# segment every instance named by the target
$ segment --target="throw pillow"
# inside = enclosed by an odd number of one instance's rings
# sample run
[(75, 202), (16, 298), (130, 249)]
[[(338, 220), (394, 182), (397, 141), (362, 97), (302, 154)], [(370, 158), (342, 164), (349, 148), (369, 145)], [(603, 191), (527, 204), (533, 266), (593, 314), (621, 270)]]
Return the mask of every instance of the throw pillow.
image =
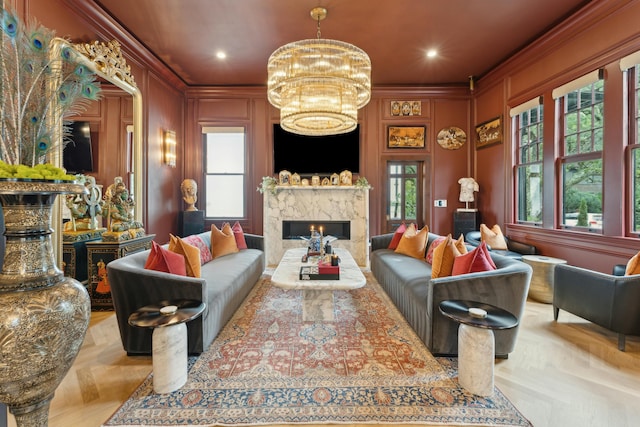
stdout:
[(152, 246), (148, 257), (145, 263), (144, 268), (146, 269), (170, 273), (179, 275), (186, 276), (185, 260), (183, 256), (172, 252), (162, 247), (154, 241), (152, 241)]
[(486, 242), (491, 249), (502, 250), (508, 250), (507, 246), (506, 241), (498, 224), (494, 225), (490, 230), (484, 223), (480, 225), (481, 240)]
[(399, 242), (407, 228), (406, 224), (403, 222), (399, 225), (395, 231), (391, 241), (388, 247), (388, 249), (395, 250), (397, 247)]
[(496, 269), (495, 263), (492, 260), (485, 242), (481, 242), (481, 244), (468, 253), (457, 256), (454, 260), (452, 272), (451, 276), (476, 272), (487, 271), (491, 271)]
[(432, 267), (432, 278), (451, 276), (455, 257), (460, 255), (460, 253), (450, 234), (446, 237), (444, 242), (434, 249)]
[(240, 250), (247, 249), (246, 239), (245, 238), (243, 230), (239, 222), (240, 221), (236, 221), (232, 227), (232, 231), (234, 235), (238, 249)]
[(203, 265), (208, 262), (212, 260), (212, 257), (210, 249), (208, 245), (200, 236), (196, 235), (192, 235), (183, 238), (183, 241), (193, 246), (197, 247), (200, 251), (200, 264)]
[(197, 278), (201, 277), (200, 250), (195, 246), (189, 244), (180, 238), (170, 234), (169, 250), (175, 253), (182, 255), (185, 259), (185, 263), (187, 276)]
[(626, 266), (625, 273), (625, 275), (633, 275), (640, 274), (640, 252), (639, 252), (631, 258), (628, 262)]
[(439, 236), (432, 242), (428, 249), (426, 257), (426, 261), (430, 264), (432, 264), (433, 260), (433, 253), (435, 249), (436, 248), (446, 240), (446, 236)]
[(396, 253), (407, 255), (415, 258), (422, 259), (424, 258), (425, 251), (428, 234), (428, 227), (424, 226), (421, 230), (413, 234), (405, 232), (402, 236), (395, 250)]
[(211, 251), (213, 259), (239, 251), (237, 245), (233, 232), (228, 224), (224, 225), (222, 230), (218, 229), (213, 223), (211, 229)]

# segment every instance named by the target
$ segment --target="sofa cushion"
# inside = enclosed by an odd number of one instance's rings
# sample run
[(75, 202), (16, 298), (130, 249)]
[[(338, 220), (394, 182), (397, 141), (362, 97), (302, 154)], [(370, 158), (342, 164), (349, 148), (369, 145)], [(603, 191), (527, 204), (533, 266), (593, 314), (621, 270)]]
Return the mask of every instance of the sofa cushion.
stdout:
[(456, 242), (452, 239), (450, 234), (446, 236), (446, 240), (434, 249), (432, 266), (431, 277), (434, 278), (451, 276), (452, 271), (455, 258), (461, 254), (457, 247)]
[(468, 253), (457, 256), (454, 260), (452, 272), (451, 276), (476, 272), (489, 271), (496, 270), (496, 266), (490, 255), (485, 242), (481, 242), (481, 244)]
[(228, 223), (223, 226), (222, 230), (218, 229), (213, 223), (211, 227), (211, 251), (213, 259), (239, 251), (236, 240), (230, 225)]
[(639, 252), (631, 258), (628, 262), (626, 266), (625, 273), (625, 275), (633, 275), (640, 274), (640, 252)]
[(496, 224), (490, 229), (484, 224), (480, 225), (481, 240), (485, 242), (489, 245), (491, 249), (502, 250), (508, 250), (507, 244), (503, 234), (498, 224)]
[(239, 222), (240, 221), (236, 221), (231, 228), (235, 238), (238, 249), (241, 250), (247, 249), (247, 244), (245, 239), (243, 230)]
[(186, 272), (187, 276), (197, 278), (201, 277), (200, 250), (196, 247), (186, 242), (182, 239), (171, 234), (170, 235), (170, 241), (168, 247), (169, 251), (182, 255), (185, 260)]
[(154, 241), (151, 241), (152, 245), (148, 256), (144, 266), (145, 269), (170, 273), (179, 275), (186, 276), (185, 258), (181, 255), (170, 251), (162, 247)]
[(446, 240), (446, 236), (438, 236), (429, 246), (427, 251), (426, 260), (429, 264), (433, 264), (433, 253), (435, 249), (436, 248)]
[(395, 252), (413, 257), (414, 258), (423, 259), (424, 257), (428, 233), (428, 227), (424, 226), (419, 232), (411, 232), (411, 228), (408, 228), (402, 236), (395, 251)]
[(197, 247), (200, 251), (200, 264), (202, 265), (212, 260), (213, 258), (208, 244), (203, 238), (198, 235), (192, 235), (183, 238), (183, 241), (193, 246)]
[(394, 233), (391, 241), (388, 247), (388, 249), (390, 249), (394, 250), (397, 248), (398, 244), (407, 228), (406, 224), (403, 221), (400, 226), (398, 226)]

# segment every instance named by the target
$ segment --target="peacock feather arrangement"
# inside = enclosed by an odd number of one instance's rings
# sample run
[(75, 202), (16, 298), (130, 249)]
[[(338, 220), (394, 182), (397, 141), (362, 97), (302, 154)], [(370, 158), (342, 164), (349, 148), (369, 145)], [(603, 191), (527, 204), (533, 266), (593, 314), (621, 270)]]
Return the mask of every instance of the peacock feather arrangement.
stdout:
[(99, 98), (100, 87), (95, 74), (78, 60), (80, 54), (66, 40), (55, 37), (55, 32), (41, 25), (33, 19), (26, 23), (20, 20), (15, 12), (0, 8), (2, 45), (0, 52), (0, 178), (15, 177), (50, 178), (51, 173), (64, 175), (69, 179), (64, 170), (51, 166), (34, 168), (50, 161), (48, 154), (64, 142), (69, 128), (64, 124), (71, 117), (85, 110), (89, 103)]

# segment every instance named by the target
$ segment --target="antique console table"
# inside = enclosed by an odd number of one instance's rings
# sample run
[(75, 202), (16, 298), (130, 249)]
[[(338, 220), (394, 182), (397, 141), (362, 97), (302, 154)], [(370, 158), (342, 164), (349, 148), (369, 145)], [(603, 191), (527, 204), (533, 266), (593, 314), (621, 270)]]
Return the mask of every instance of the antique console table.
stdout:
[(113, 310), (113, 305), (110, 286), (108, 280), (106, 267), (108, 263), (116, 259), (151, 248), (151, 243), (156, 234), (150, 234), (138, 238), (116, 242), (95, 241), (86, 243), (87, 251), (88, 273), (88, 280), (87, 287), (91, 300), (92, 310), (96, 311), (109, 310)]

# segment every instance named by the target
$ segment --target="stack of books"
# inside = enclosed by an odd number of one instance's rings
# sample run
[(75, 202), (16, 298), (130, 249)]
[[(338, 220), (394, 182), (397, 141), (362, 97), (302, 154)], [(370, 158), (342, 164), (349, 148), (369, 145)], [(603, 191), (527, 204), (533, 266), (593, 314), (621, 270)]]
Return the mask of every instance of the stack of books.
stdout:
[(320, 260), (317, 265), (303, 266), (300, 269), (299, 280), (339, 280), (340, 276), (340, 270), (339, 266), (332, 266), (330, 261)]

